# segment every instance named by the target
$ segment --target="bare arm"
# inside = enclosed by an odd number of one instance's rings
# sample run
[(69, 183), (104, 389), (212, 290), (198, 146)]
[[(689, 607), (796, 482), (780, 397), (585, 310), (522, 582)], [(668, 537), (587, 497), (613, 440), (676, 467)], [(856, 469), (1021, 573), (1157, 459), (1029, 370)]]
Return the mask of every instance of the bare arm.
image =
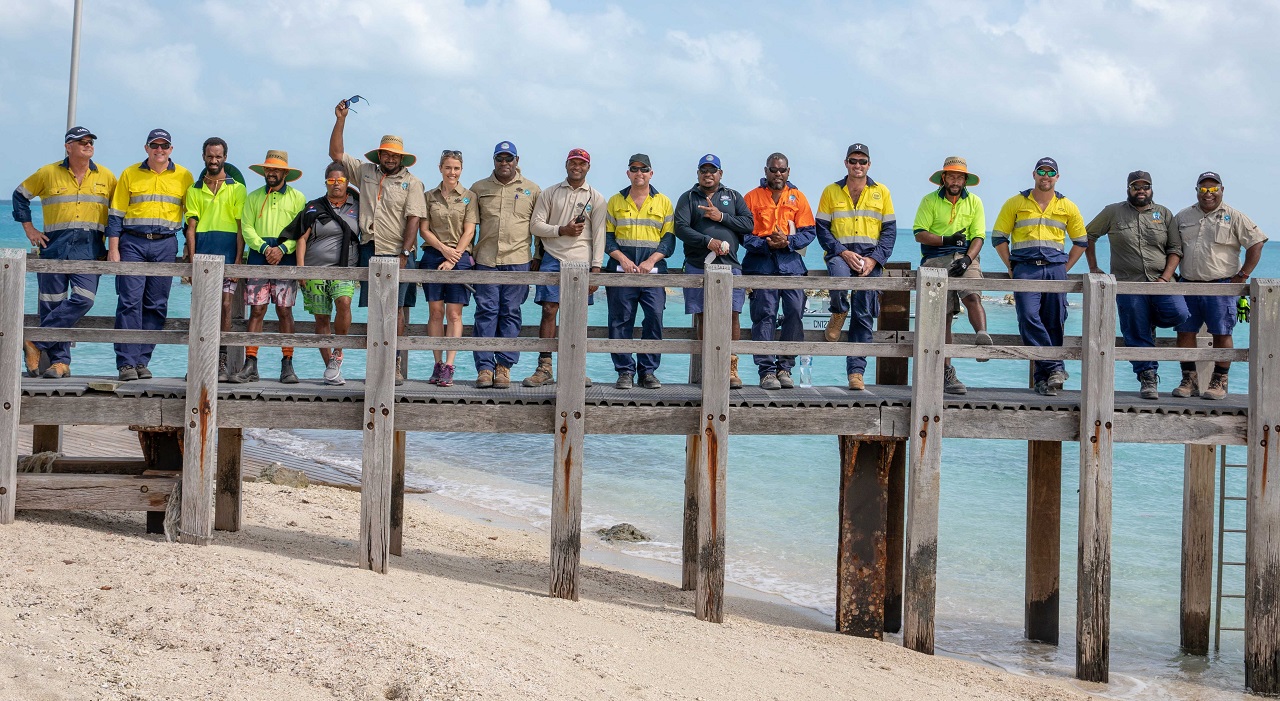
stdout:
[(1095, 240), (1091, 237), (1089, 240), (1085, 253), (1089, 271), (1093, 273), (1099, 273), (1103, 272), (1098, 266), (1095, 247)]
[(339, 102), (335, 108), (335, 123), (330, 137), (329, 146), (329, 156), (331, 160), (340, 161), (345, 151), (343, 133), (348, 110), (344, 100)]

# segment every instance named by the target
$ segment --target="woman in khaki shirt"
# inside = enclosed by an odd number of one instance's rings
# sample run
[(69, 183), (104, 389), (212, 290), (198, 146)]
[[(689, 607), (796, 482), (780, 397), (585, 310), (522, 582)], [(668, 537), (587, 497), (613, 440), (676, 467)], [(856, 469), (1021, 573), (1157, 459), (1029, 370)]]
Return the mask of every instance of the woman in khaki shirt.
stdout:
[[(475, 193), (459, 184), (463, 167), (462, 152), (454, 150), (444, 150), (438, 164), (443, 181), (425, 194), (428, 216), (422, 220), (420, 231), (425, 244), (419, 269), (434, 270), (471, 270), (475, 264), (470, 251), (478, 220), (478, 207)], [(463, 329), (461, 309), (469, 303), (470, 293), (466, 284), (423, 283), (423, 290), (429, 305), (428, 336), (461, 338)], [(456, 351), (443, 352), (436, 350), (433, 373), (427, 382), (443, 387), (452, 386), (455, 367)]]

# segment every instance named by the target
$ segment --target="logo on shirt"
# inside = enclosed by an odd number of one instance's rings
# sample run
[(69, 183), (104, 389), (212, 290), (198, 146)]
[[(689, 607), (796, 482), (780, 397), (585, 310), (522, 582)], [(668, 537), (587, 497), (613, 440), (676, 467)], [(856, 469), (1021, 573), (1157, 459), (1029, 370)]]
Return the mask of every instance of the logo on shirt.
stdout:
[(872, 195), (872, 199), (878, 200), (882, 198), (879, 192), (873, 192)]
[(730, 200), (728, 196), (726, 195), (721, 197), (721, 204), (725, 206), (727, 206), (730, 204)]
[(531, 196), (531, 191), (527, 189), (526, 189), (522, 191), (525, 197)]
[(1231, 219), (1230, 215), (1224, 215), (1223, 217), (1223, 221), (1224, 223), (1228, 223), (1232, 220)]
[(789, 195), (789, 201), (794, 202), (798, 199), (796, 197), (793, 193), (792, 195)]
[(1160, 220), (1161, 218), (1161, 212), (1156, 211), (1158, 212), (1154, 212), (1152, 216), (1153, 220)]
[(465, 205), (470, 203), (471, 199), (465, 197), (461, 199), (461, 202)]
[(408, 183), (403, 181), (400, 185), (403, 191), (408, 189)]
[(591, 204), (587, 204), (584, 208), (584, 214), (590, 213), (591, 212), (593, 208)]

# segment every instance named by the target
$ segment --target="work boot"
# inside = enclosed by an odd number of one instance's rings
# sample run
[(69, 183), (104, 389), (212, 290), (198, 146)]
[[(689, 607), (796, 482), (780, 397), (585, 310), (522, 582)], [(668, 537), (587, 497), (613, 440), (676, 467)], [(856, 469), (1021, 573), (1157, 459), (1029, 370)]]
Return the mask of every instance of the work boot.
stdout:
[(534, 373), (521, 382), (524, 387), (538, 387), (547, 384), (554, 383), (554, 379), (552, 363), (552, 359), (548, 357), (544, 358), (540, 357)]
[(117, 378), (121, 381), (133, 381), (138, 379), (135, 367), (130, 365), (125, 365), (118, 369), (119, 374)]
[(743, 383), (738, 373), (738, 357), (735, 353), (731, 355), (730, 372), (730, 389), (743, 389)]
[(479, 389), (486, 389), (494, 387), (494, 371), (486, 368), (478, 371), (478, 374), (475, 387)]
[(437, 384), (439, 382), (444, 364), (440, 362), (435, 362), (433, 368), (432, 374), (427, 381), (428, 384)]
[(641, 376), (640, 384), (644, 389), (655, 390), (660, 389), (662, 385), (653, 373), (646, 373)]
[(23, 347), (24, 351), (24, 360), (27, 373), (29, 377), (39, 377), (39, 367), (41, 356), (41, 351), (30, 341), (24, 341)]
[(405, 376), (402, 367), (402, 356), (398, 353), (397, 353), (395, 365), (395, 375), (394, 386), (402, 386), (405, 380)]
[(784, 369), (777, 372), (777, 378), (782, 389), (794, 389), (794, 383), (790, 371)]
[(865, 385), (863, 373), (850, 373), (848, 376), (848, 387), (850, 390), (861, 391), (865, 390)]
[(453, 385), (453, 379), (455, 371), (455, 365), (442, 364), (441, 372), (437, 384), (440, 387), (449, 387)]
[(967, 393), (967, 387), (959, 380), (953, 365), (947, 364), (944, 369), (944, 385), (943, 389), (945, 394), (955, 394), (962, 395)]
[(221, 383), (225, 382), (229, 382), (229, 374), (227, 362), (227, 354), (224, 353), (219, 355), (218, 377), (217, 381)]
[(509, 389), (511, 385), (510, 368), (505, 366), (498, 365), (495, 371), (493, 386), (494, 389)]
[(844, 327), (844, 323), (847, 317), (847, 312), (833, 312), (828, 320), (825, 331), (825, 337), (828, 342), (836, 342), (840, 340)]
[(634, 384), (634, 374), (629, 372), (618, 372), (618, 378), (614, 385), (615, 389), (624, 390), (629, 390), (633, 388)]
[(259, 376), (256, 356), (246, 356), (244, 363), (240, 371), (229, 376), (229, 382), (234, 383), (240, 383), (255, 382), (259, 380)]
[(143, 365), (135, 366), (135, 370), (139, 380), (144, 380), (151, 379), (153, 376), (151, 372), (148, 367)]
[(1058, 390), (1046, 381), (1042, 380), (1035, 383), (1034, 389), (1037, 394), (1044, 396), (1058, 396)]
[(1069, 376), (1069, 374), (1064, 370), (1058, 370), (1051, 372), (1046, 381), (1048, 385), (1052, 387), (1056, 390), (1061, 390)]
[(69, 365), (65, 363), (52, 363), (43, 374), (43, 378), (54, 379), (59, 379), (71, 376), (70, 375)]
[[(976, 339), (976, 345), (983, 346), (988, 346), (993, 345), (993, 340), (988, 332), (984, 331), (975, 331)], [(989, 358), (978, 358), (977, 362), (985, 363), (989, 361)]]
[(281, 369), (279, 381), (284, 384), (295, 384), (299, 383), (299, 379), (293, 368), (292, 357), (282, 357), (281, 365)]
[(1140, 395), (1143, 399), (1154, 400), (1158, 399), (1158, 384), (1159, 378), (1156, 370), (1152, 369), (1142, 371), (1138, 375), (1138, 379), (1140, 383)]
[(780, 390), (782, 387), (775, 373), (766, 373), (761, 379), (759, 385), (761, 389), (768, 390)]
[(1178, 387), (1172, 391), (1172, 396), (1176, 398), (1186, 398), (1199, 396), (1198, 379), (1198, 373), (1195, 371), (1183, 371), (1182, 376), (1182, 380)]
[(1207, 400), (1222, 400), (1228, 393), (1228, 374), (1215, 371), (1211, 377), (1210, 384), (1204, 391), (1201, 396)]

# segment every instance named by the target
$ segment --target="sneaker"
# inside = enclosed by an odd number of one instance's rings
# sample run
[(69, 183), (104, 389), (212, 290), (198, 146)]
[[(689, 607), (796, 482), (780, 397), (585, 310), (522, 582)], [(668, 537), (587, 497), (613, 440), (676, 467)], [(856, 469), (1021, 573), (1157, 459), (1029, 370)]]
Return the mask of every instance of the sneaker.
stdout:
[(118, 369), (119, 373), (118, 378), (121, 381), (133, 381), (139, 379), (135, 367), (130, 365), (125, 365)]
[(259, 380), (259, 376), (256, 356), (246, 356), (244, 364), (239, 372), (232, 374), (229, 378), (229, 383), (240, 383), (255, 382)]
[(619, 372), (617, 381), (615, 383), (615, 389), (624, 390), (629, 390), (633, 388), (634, 384), (633, 379), (635, 374), (627, 372)]
[(861, 391), (865, 390), (865, 385), (863, 373), (852, 373), (848, 375), (848, 387), (850, 390)]
[(138, 379), (143, 380), (151, 379), (153, 376), (150, 370), (145, 366), (140, 365), (135, 368)]
[(768, 390), (780, 390), (782, 386), (779, 381), (777, 375), (773, 373), (766, 373), (761, 379), (759, 385), (761, 389)]
[(282, 357), (281, 366), (281, 371), (279, 381), (283, 384), (299, 384), (299, 379), (293, 368), (292, 357)]
[(402, 368), (401, 355), (397, 353), (395, 365), (395, 373), (394, 386), (402, 386), (405, 380), (405, 376)]
[(1204, 391), (1201, 396), (1207, 400), (1222, 400), (1228, 393), (1228, 374), (1215, 371), (1212, 375), (1209, 386)]
[(660, 389), (662, 385), (653, 373), (646, 373), (641, 376), (640, 385), (644, 388), (650, 390), (655, 390)]
[(432, 374), (427, 381), (428, 384), (438, 384), (444, 364), (440, 362), (435, 362), (433, 368)]
[(1051, 386), (1056, 390), (1061, 390), (1069, 376), (1069, 374), (1064, 370), (1058, 370), (1050, 373), (1046, 381)]
[(956, 371), (952, 365), (946, 365), (944, 369), (944, 385), (943, 390), (945, 394), (955, 394), (962, 395), (967, 393), (967, 388), (958, 378)]
[(341, 372), (342, 358), (337, 356), (331, 356), (331, 360), (324, 373), (324, 383), (328, 385), (332, 385), (336, 386), (345, 385), (346, 381)]
[(839, 341), (844, 329), (844, 323), (847, 317), (847, 312), (833, 312), (828, 320), (825, 331), (825, 339), (830, 342), (835, 342)]
[(1159, 378), (1156, 370), (1150, 369), (1138, 373), (1138, 379), (1140, 383), (1140, 395), (1143, 399), (1154, 400), (1158, 399), (1158, 386)]
[(24, 360), (27, 373), (29, 377), (35, 377), (39, 376), (39, 366), (41, 358), (41, 351), (30, 341), (24, 341), (23, 347), (24, 351)]
[(1036, 381), (1034, 388), (1036, 393), (1043, 396), (1058, 396), (1058, 390), (1047, 382), (1047, 381)]
[(493, 389), (509, 389), (511, 385), (510, 371), (509, 367), (499, 365), (496, 369), (493, 382)]
[(43, 374), (43, 378), (54, 379), (58, 379), (68, 377), (71, 375), (68, 364), (64, 363), (52, 363)]
[(539, 358), (537, 367), (532, 375), (524, 379), (521, 384), (525, 387), (538, 387), (547, 384), (554, 384), (554, 378), (551, 358)]
[(1176, 398), (1184, 398), (1195, 397), (1200, 395), (1198, 383), (1198, 373), (1194, 371), (1183, 371), (1182, 376), (1182, 380), (1178, 387), (1173, 390), (1171, 394)]
[(455, 371), (455, 366), (453, 365), (442, 364), (441, 369), (440, 376), (437, 382), (438, 387), (449, 387), (453, 385), (453, 379)]
[[(985, 331), (975, 331), (976, 339), (976, 345), (983, 346), (988, 346), (993, 345), (993, 341), (989, 333)], [(989, 358), (980, 358), (976, 361), (978, 362), (984, 363), (989, 361)]]
[(790, 371), (786, 370), (779, 370), (777, 373), (777, 377), (782, 389), (794, 389), (794, 382)]
[(222, 383), (229, 382), (230, 376), (227, 363), (227, 354), (220, 354), (219, 358), (218, 377), (218, 382)]
[(486, 389), (494, 387), (494, 371), (490, 369), (483, 369), (478, 371), (475, 387), (479, 389)]

